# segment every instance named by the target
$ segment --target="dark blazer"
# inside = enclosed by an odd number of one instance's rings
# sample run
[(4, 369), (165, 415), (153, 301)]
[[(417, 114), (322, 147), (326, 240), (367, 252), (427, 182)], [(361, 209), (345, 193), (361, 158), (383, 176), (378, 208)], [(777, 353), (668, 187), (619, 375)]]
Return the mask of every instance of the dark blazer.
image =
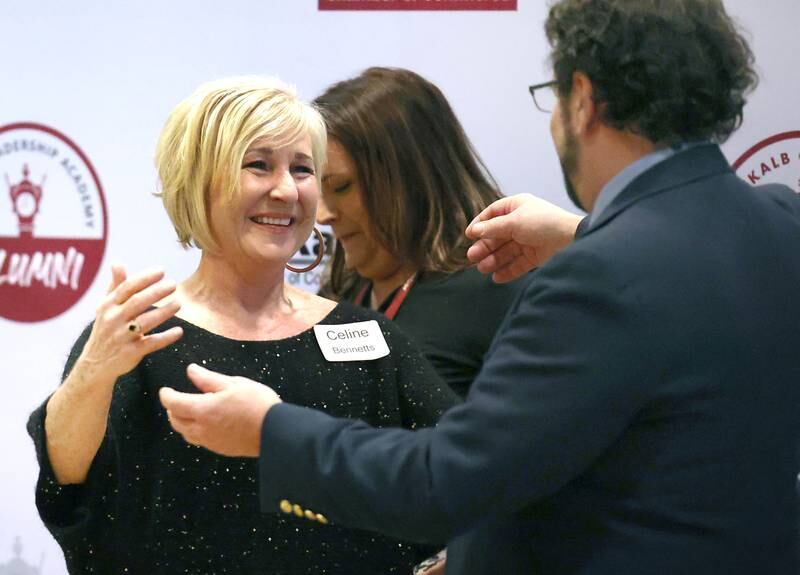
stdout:
[(692, 147), (653, 167), (632, 182), (574, 243), (551, 259), (512, 307), (464, 404), (447, 411), (436, 428), (418, 431), (380, 430), (283, 403), (273, 408), (264, 420), (260, 466), (262, 509), (277, 512), (282, 499), (312, 509), (334, 522), (430, 542), (448, 541), (448, 574), (776, 574), (795, 573), (795, 479), (800, 466), (796, 449), (800, 424), (800, 198), (783, 185), (752, 187), (735, 177), (717, 145)]

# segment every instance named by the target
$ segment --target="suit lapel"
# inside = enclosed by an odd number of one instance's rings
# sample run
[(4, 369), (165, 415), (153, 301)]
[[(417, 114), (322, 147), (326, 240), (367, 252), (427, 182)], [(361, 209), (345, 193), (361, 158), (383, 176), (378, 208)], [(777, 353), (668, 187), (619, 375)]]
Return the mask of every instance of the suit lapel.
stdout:
[(591, 225), (581, 225), (576, 233), (576, 238), (586, 235), (604, 225), (620, 213), (638, 201), (669, 190), (686, 185), (695, 181), (732, 171), (726, 159), (716, 144), (702, 144), (680, 152), (646, 171), (631, 182), (599, 216), (597, 220)]

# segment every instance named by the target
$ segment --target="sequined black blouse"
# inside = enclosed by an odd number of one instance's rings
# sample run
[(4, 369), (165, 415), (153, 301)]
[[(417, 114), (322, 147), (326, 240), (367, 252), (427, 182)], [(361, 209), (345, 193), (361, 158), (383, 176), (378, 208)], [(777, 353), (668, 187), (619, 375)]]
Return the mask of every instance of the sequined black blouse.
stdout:
[[(161, 330), (180, 324), (185, 334), (177, 343), (145, 358), (139, 366), (116, 383), (105, 437), (83, 485), (59, 486), (55, 480), (46, 452), (44, 431), (45, 403), (32, 414), (27, 427), (36, 447), (40, 470), (35, 499), (42, 519), (63, 550), (70, 573), (139, 574), (365, 574), (410, 573), (413, 564), (431, 553), (431, 549), (368, 533), (283, 514), (260, 514), (256, 459), (222, 457), (184, 442), (170, 427), (156, 391), (165, 384), (182, 391), (196, 391), (184, 374), (187, 364), (194, 362), (225, 374), (240, 375), (271, 385), (285, 401), (316, 408), (340, 417), (359, 418), (375, 426), (401, 426), (409, 428), (432, 425), (455, 398), (405, 336), (381, 316), (342, 302), (320, 324), (337, 324), (377, 319), (392, 353), (375, 361), (329, 362), (324, 359), (312, 330), (279, 341), (235, 341), (209, 332), (177, 318), (164, 323)], [(64, 370), (67, 375), (91, 332), (88, 326), (73, 348)]]

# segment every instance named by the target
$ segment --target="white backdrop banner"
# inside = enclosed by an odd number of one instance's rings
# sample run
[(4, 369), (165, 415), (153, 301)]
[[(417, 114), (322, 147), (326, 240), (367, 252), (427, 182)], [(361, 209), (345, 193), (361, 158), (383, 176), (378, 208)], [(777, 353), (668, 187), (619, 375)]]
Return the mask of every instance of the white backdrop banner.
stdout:
[[(563, 191), (562, 176), (549, 134), (549, 117), (535, 109), (526, 86), (548, 79), (546, 40), (543, 31), (547, 3), (542, 0), (493, 0), (494, 10), (464, 10), (469, 0), (450, 1), (452, 10), (342, 10), (343, 0), (235, 0), (107, 1), (10, 0), (0, 4), (4, 50), (4, 88), (0, 93), (0, 319), (2, 401), (0, 405), (0, 575), (65, 574), (63, 555), (39, 520), (33, 499), (37, 468), (32, 444), (24, 429), (28, 415), (57, 385), (69, 348), (92, 316), (110, 278), (110, 262), (120, 262), (132, 273), (157, 266), (178, 282), (194, 270), (199, 254), (181, 249), (155, 192), (157, 183), (153, 162), (155, 142), (170, 109), (202, 82), (229, 75), (272, 74), (296, 85), (303, 98), (312, 99), (332, 83), (374, 65), (408, 67), (436, 83), (448, 97), (471, 139), (505, 193), (533, 192), (572, 210)], [(793, 48), (800, 19), (798, 0), (724, 0), (728, 8), (749, 32), (762, 82), (746, 107), (744, 124), (723, 149), (741, 177), (753, 182), (782, 181), (800, 192), (800, 71)], [(319, 270), (302, 276), (288, 275), (289, 282), (315, 292), (319, 283)], [(321, 247), (313, 236), (292, 263), (303, 268)], [(413, 0), (417, 5), (436, 4), (435, 0)]]

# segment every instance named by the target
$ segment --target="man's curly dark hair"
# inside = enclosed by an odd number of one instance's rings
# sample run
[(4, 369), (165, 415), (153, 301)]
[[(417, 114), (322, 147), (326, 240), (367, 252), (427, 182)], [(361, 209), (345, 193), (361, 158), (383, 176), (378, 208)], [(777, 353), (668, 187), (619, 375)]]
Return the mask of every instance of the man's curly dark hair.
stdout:
[(656, 144), (673, 145), (687, 141), (710, 140), (722, 143), (741, 123), (746, 96), (757, 84), (753, 55), (736, 24), (725, 11), (721, 0), (561, 0), (551, 7), (545, 28), (552, 50), (551, 61), (560, 94), (567, 95), (571, 92), (573, 72), (582, 71), (592, 81), (595, 101), (600, 107), (605, 122), (614, 128), (640, 134)]

